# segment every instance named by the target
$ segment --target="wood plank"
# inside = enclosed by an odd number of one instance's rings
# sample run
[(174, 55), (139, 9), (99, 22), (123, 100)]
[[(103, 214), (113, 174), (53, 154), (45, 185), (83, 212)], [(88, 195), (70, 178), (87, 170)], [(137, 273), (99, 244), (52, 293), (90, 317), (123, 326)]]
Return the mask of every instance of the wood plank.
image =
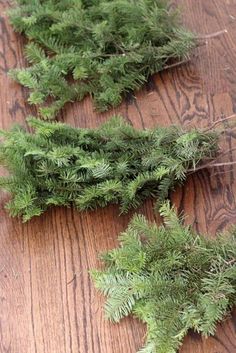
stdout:
[[(2, 206), (7, 199), (7, 195), (0, 193), (0, 353), (134, 353), (142, 344), (145, 334), (145, 326), (133, 319), (126, 319), (119, 325), (113, 325), (105, 321), (102, 309), (103, 298), (96, 292), (89, 278), (88, 270), (99, 265), (97, 254), (116, 245), (118, 233), (126, 227), (131, 215), (119, 217), (118, 209), (112, 206), (95, 212), (79, 213), (75, 210), (59, 208), (50, 210), (41, 217), (23, 225), (20, 220), (10, 218)], [(75, 126), (95, 127), (114, 113), (121, 113), (137, 127), (152, 127), (158, 124), (166, 125), (174, 123), (186, 126), (205, 126), (218, 119), (221, 114), (229, 115), (236, 111), (236, 74), (235, 70), (236, 54), (236, 0), (178, 0), (183, 10), (183, 19), (186, 25), (197, 33), (203, 34), (218, 31), (226, 28), (229, 33), (208, 41), (206, 45), (198, 48), (191, 63), (155, 76), (142, 91), (136, 94), (136, 99), (129, 99), (118, 108), (105, 114), (96, 114), (89, 99), (77, 104), (68, 104), (60, 115), (59, 119)], [(236, 169), (231, 167), (199, 172), (189, 178), (185, 186), (173, 194), (173, 200), (180, 211), (185, 211), (188, 215), (187, 222), (210, 236), (236, 222), (236, 192), (235, 175)], [(24, 66), (23, 49), (24, 38), (14, 33), (8, 22), (5, 12), (10, 7), (10, 0), (0, 0), (0, 126), (6, 128), (17, 122), (25, 123), (25, 116), (36, 113), (26, 102), (27, 92), (8, 78), (7, 72), (10, 68)], [(214, 338), (204, 339), (192, 332), (185, 340), (181, 353), (236, 353), (236, 314), (232, 318), (220, 325)], [(236, 145), (236, 136), (233, 132), (225, 135), (223, 143), (226, 149)], [(149, 200), (140, 210), (151, 220), (157, 219), (152, 210), (152, 204)], [(227, 157), (235, 158), (235, 154)]]

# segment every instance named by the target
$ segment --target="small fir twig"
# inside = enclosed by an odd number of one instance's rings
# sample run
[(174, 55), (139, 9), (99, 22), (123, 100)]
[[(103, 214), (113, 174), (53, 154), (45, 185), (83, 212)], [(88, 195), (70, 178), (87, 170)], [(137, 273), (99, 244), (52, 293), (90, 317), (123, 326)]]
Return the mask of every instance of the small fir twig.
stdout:
[(103, 270), (93, 270), (92, 275), (96, 286), (107, 298), (105, 306), (106, 317), (113, 322), (118, 322), (124, 317), (132, 314), (147, 325), (146, 344), (138, 353), (173, 353), (177, 352), (190, 328), (206, 337), (215, 333), (217, 324), (224, 320), (230, 313), (236, 302), (236, 241), (235, 230), (228, 234), (219, 234), (215, 240), (209, 240), (201, 235), (195, 234), (189, 227), (183, 226), (174, 210), (170, 208), (169, 203), (165, 203), (159, 211), (164, 218), (164, 226), (157, 227), (153, 224), (148, 224), (147, 220), (141, 215), (135, 216), (125, 232), (120, 237), (120, 246), (101, 256), (106, 266)]

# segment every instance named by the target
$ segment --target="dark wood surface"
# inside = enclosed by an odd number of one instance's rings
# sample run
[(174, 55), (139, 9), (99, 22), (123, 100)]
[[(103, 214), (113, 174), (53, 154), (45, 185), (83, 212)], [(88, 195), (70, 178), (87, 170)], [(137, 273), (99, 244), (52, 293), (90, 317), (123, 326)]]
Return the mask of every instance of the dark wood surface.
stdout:
[[(2, 206), (9, 196), (1, 192), (0, 199), (0, 353), (134, 353), (141, 347), (145, 337), (145, 326), (133, 319), (125, 319), (118, 325), (113, 325), (105, 321), (102, 309), (103, 298), (96, 292), (89, 278), (88, 270), (99, 265), (97, 256), (100, 252), (117, 245), (117, 234), (126, 227), (131, 215), (119, 217), (117, 207), (110, 207), (90, 213), (80, 213), (74, 210), (59, 208), (50, 210), (41, 217), (23, 225), (19, 219), (11, 219)], [(185, 126), (207, 126), (219, 118), (221, 114), (229, 115), (236, 111), (236, 0), (178, 0), (182, 8), (184, 22), (188, 27), (201, 35), (227, 29), (227, 33), (208, 41), (205, 46), (198, 47), (191, 63), (155, 76), (135, 98), (127, 101), (118, 109), (102, 115), (94, 112), (90, 100), (86, 99), (81, 103), (68, 105), (58, 118), (75, 126), (95, 127), (114, 113), (121, 113), (137, 127), (152, 127), (158, 124), (167, 125), (175, 123)], [(190, 177), (184, 187), (173, 194), (173, 200), (180, 211), (185, 211), (188, 215), (187, 222), (191, 224), (199, 231), (205, 232), (210, 236), (236, 222), (236, 187), (235, 178), (236, 168), (229, 167), (200, 172)], [(25, 124), (25, 116), (36, 112), (26, 103), (27, 91), (9, 79), (6, 72), (11, 68), (24, 66), (23, 38), (14, 33), (8, 22), (5, 12), (9, 6), (10, 1), (0, 0), (0, 126), (6, 129), (16, 122)], [(181, 353), (236, 353), (236, 315), (219, 326), (215, 336), (205, 340), (196, 334), (190, 333), (184, 342)], [(236, 144), (234, 130), (231, 134), (225, 134), (223, 144), (227, 150)], [(151, 220), (155, 219), (150, 200), (140, 210)], [(232, 160), (236, 155), (229, 154), (225, 159)]]

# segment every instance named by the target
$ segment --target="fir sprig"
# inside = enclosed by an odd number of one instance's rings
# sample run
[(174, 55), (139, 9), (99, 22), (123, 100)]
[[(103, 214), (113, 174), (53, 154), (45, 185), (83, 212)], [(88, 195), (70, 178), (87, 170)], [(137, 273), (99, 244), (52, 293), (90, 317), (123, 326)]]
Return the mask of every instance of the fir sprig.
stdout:
[(22, 215), (25, 222), (35, 215), (39, 215), (52, 205), (74, 205), (80, 210), (94, 209), (98, 207), (103, 207), (110, 203), (115, 203), (120, 205), (121, 212), (126, 212), (131, 208), (137, 208), (147, 197), (154, 197), (163, 200), (176, 185), (181, 183), (185, 180), (189, 170), (196, 168), (204, 161), (209, 162), (217, 156), (218, 150), (218, 135), (214, 131), (202, 132), (195, 129), (188, 131), (176, 126), (166, 127), (158, 127), (152, 130), (138, 130), (134, 128), (119, 117), (115, 117), (106, 123), (95, 129), (74, 128), (64, 124), (44, 122), (34, 118), (29, 119), (29, 125), (35, 128), (35, 133), (28, 133), (22, 127), (17, 126), (10, 131), (2, 131), (3, 140), (0, 146), (0, 162), (9, 169), (10, 176), (0, 178), (0, 187), (4, 188), (12, 194), (12, 198), (7, 207), (13, 216)]
[(217, 324), (227, 317), (236, 302), (236, 240), (235, 231), (230, 235), (218, 235), (216, 239), (210, 240), (193, 232), (189, 227), (183, 226), (174, 210), (170, 206), (168, 202), (161, 207), (160, 212), (164, 219), (164, 225), (159, 227), (149, 224), (144, 216), (136, 215), (125, 232), (120, 237), (120, 245), (117, 249), (111, 250), (102, 257), (105, 263), (105, 269), (92, 271), (92, 275), (96, 286), (107, 298), (105, 309), (107, 318), (115, 322), (119, 321), (124, 317), (132, 314), (147, 324), (147, 334), (146, 345), (138, 352), (143, 353), (176, 353), (189, 329), (193, 330), (206, 336), (213, 335)]
[(170, 59), (180, 60), (187, 57), (190, 51), (195, 45), (195, 36), (180, 25), (176, 11), (171, 8), (166, 0), (68, 0), (17, 0), (18, 6), (10, 11), (10, 20), (16, 31), (25, 34), (29, 41), (25, 49), (26, 57), (30, 65), (28, 68), (12, 70), (11, 74), (17, 81), (30, 90), (29, 103), (39, 105), (42, 118), (48, 119), (53, 118), (66, 102), (80, 100), (88, 94), (93, 97), (97, 108), (102, 111), (106, 110), (111, 106), (117, 106), (126, 92), (140, 88), (150, 75), (163, 69)]

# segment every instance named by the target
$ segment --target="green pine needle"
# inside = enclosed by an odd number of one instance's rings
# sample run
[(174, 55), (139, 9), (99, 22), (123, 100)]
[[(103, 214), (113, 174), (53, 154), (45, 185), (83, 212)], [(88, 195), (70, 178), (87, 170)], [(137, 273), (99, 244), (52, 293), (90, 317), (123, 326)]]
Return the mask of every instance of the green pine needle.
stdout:
[(42, 213), (52, 205), (63, 205), (68, 206), (72, 204), (80, 210), (94, 209), (98, 207), (104, 207), (111, 203), (120, 205), (121, 212), (126, 212), (131, 208), (137, 208), (147, 197), (154, 197), (161, 201), (168, 197), (169, 193), (176, 185), (184, 182), (190, 169), (194, 168), (205, 160), (209, 162), (218, 155), (218, 135), (214, 132), (202, 132), (195, 129), (188, 131), (176, 126), (166, 127), (158, 127), (152, 130), (137, 130), (127, 123), (121, 117), (115, 117), (106, 123), (95, 129), (74, 128), (64, 124), (43, 122), (35, 118), (29, 119), (29, 125), (35, 129), (35, 133), (28, 133), (22, 127), (17, 126), (10, 131), (2, 131), (2, 141), (0, 145), (0, 162), (8, 169), (10, 176), (0, 178), (0, 186), (12, 194), (11, 200), (7, 206), (13, 216), (18, 215), (23, 216), (24, 221)]
[(184, 338), (190, 329), (207, 336), (215, 334), (216, 325), (227, 317), (236, 302), (236, 234), (235, 230), (230, 234), (220, 234), (214, 240), (210, 240), (200, 235), (195, 234), (189, 227), (183, 226), (177, 215), (167, 201), (159, 210), (164, 219), (164, 225), (158, 227), (154, 224), (150, 225), (142, 215), (135, 215), (128, 228), (120, 237), (120, 246), (103, 255), (105, 269), (91, 271), (96, 286), (107, 298), (105, 306), (105, 311), (107, 318), (114, 322), (118, 322), (124, 317), (132, 314), (147, 324), (147, 335), (145, 347), (141, 349), (138, 353), (176, 353), (181, 345)]
[(54, 117), (66, 102), (81, 100), (87, 95), (93, 96), (97, 109), (103, 111), (121, 103), (123, 95), (127, 92), (139, 89), (147, 80), (150, 75), (163, 69), (169, 60), (180, 60), (187, 57), (190, 51), (196, 44), (195, 36), (180, 25), (176, 11), (169, 6), (169, 1), (161, 0), (72, 0), (17, 0), (18, 5), (9, 12), (10, 20), (16, 31), (25, 34), (29, 41), (25, 49), (26, 58), (30, 64), (28, 68), (12, 70), (11, 76), (30, 90), (29, 103), (38, 105), (41, 116), (45, 119), (50, 119)]

